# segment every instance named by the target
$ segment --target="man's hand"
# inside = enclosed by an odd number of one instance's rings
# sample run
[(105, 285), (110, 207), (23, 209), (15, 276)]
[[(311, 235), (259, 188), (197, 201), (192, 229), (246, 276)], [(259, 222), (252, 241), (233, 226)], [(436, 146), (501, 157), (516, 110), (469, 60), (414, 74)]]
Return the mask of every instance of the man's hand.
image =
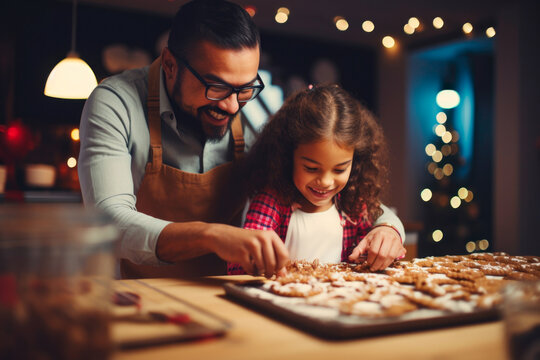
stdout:
[(248, 274), (255, 275), (263, 275), (269, 278), (284, 267), (289, 258), (288, 251), (283, 242), (273, 230), (253, 230), (241, 229), (225, 225), (224, 227), (217, 229), (209, 229), (208, 233), (213, 233), (214, 230), (219, 230), (219, 236), (210, 245), (212, 251), (216, 253), (220, 258), (230, 262), (239, 263)]
[(367, 262), (370, 266), (370, 271), (376, 271), (384, 269), (392, 263), (396, 258), (404, 256), (406, 254), (406, 250), (402, 245), (400, 237), (396, 231), (390, 227), (386, 226), (378, 226), (371, 230), (355, 248), (349, 257), (349, 261), (356, 262), (363, 255), (367, 253)]

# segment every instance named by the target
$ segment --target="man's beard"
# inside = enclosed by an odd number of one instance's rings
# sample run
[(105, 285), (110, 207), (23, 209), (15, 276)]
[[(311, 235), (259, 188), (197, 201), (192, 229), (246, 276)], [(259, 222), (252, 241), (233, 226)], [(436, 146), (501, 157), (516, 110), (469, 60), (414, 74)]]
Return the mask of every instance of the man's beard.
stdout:
[[(222, 110), (215, 106), (209, 105), (203, 106), (196, 109), (197, 116), (196, 117), (184, 110), (176, 103), (175, 99), (181, 99), (180, 82), (180, 77), (178, 73), (170, 99), (177, 121), (182, 121), (182, 126), (193, 132), (201, 141), (207, 141), (215, 143), (220, 141), (230, 129), (233, 119), (239, 113), (230, 114)], [(229, 116), (229, 120), (225, 126), (216, 126), (202, 120), (202, 114), (210, 109), (222, 115)]]

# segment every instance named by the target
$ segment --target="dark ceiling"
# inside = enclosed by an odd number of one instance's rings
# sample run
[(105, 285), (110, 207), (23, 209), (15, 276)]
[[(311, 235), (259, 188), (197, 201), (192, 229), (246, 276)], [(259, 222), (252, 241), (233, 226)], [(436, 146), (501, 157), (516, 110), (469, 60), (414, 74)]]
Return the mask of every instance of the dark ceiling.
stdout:
[[(485, 29), (489, 26), (496, 26), (495, 19), (507, 0), (454, 0), (450, 1), (430, 0), (334, 0), (330, 1), (312, 0), (233, 0), (244, 6), (252, 5), (257, 9), (254, 19), (260, 28), (267, 31), (314, 37), (320, 39), (370, 46), (379, 46), (384, 35), (392, 35), (399, 44), (406, 46), (429, 42), (436, 42), (443, 38), (464, 36), (460, 28), (465, 22), (469, 22), (474, 26), (473, 35), (484, 36)], [(187, 0), (79, 0), (84, 3), (90, 3), (108, 7), (122, 8), (134, 11), (148, 12), (172, 17), (180, 5)], [(421, 23), (420, 31), (410, 35), (404, 34), (403, 27), (411, 16), (417, 17)], [(285, 5), (290, 11), (289, 21), (279, 25), (274, 19), (277, 9)], [(345, 31), (338, 31), (332, 22), (335, 16), (345, 17), (349, 24), (349, 29)], [(375, 23), (375, 30), (371, 33), (365, 33), (361, 28), (362, 21), (369, 19)], [(446, 24), (439, 31), (432, 26), (432, 19), (441, 16)]]

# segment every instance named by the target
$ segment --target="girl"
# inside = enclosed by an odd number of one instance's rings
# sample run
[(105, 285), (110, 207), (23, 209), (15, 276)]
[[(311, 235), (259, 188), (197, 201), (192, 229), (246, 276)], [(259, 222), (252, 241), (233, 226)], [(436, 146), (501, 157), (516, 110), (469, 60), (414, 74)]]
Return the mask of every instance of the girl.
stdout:
[[(405, 254), (400, 233), (396, 227), (386, 223), (374, 223), (383, 212), (379, 198), (386, 171), (383, 158), (386, 149), (382, 132), (373, 115), (343, 89), (336, 85), (323, 85), (299, 92), (289, 98), (266, 126), (248, 156), (247, 161), (251, 174), (248, 189), (253, 198), (246, 216), (245, 229), (273, 229), (284, 241), (291, 259), (337, 263), (343, 261), (357, 261), (367, 252), (367, 261), (373, 271), (385, 268), (396, 258)], [(244, 273), (238, 264), (228, 264), (228, 274)]]

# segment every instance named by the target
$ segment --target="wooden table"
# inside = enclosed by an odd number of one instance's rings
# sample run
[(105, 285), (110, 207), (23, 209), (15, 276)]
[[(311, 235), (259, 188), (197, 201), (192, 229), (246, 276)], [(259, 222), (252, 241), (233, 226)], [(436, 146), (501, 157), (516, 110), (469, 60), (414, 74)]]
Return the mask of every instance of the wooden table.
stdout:
[(191, 280), (165, 279), (145, 279), (144, 282), (210, 311), (231, 322), (234, 326), (222, 337), (196, 342), (186, 342), (120, 351), (115, 354), (114, 359), (120, 360), (199, 359), (219, 360), (234, 359), (310, 360), (325, 359), (447, 359), (507, 359), (505, 347), (503, 322), (499, 321), (462, 326), (450, 327), (349, 340), (331, 341), (316, 337), (243, 306), (226, 297), (222, 285), (229, 281), (245, 280), (252, 277), (244, 276), (222, 276)]

